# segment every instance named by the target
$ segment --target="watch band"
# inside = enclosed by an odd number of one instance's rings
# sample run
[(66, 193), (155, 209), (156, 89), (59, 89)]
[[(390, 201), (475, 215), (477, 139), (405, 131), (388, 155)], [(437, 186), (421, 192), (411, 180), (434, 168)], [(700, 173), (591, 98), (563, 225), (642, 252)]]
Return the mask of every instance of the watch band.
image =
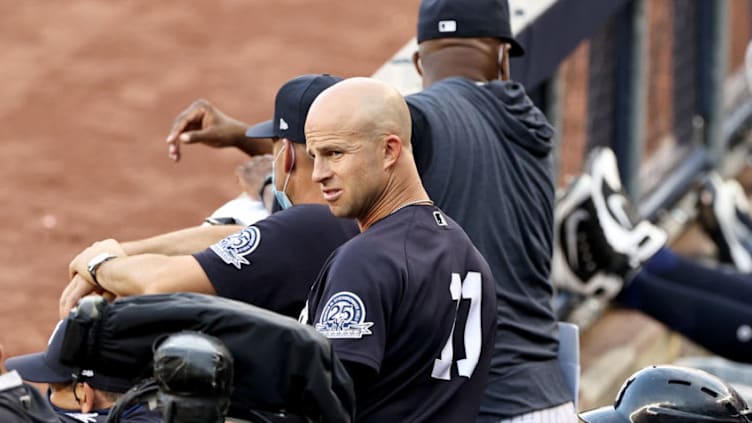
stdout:
[(88, 264), (87, 269), (93, 281), (99, 289), (104, 289), (100, 284), (97, 278), (97, 271), (102, 264), (108, 261), (117, 257), (117, 256), (110, 253), (105, 252), (99, 254), (92, 258)]

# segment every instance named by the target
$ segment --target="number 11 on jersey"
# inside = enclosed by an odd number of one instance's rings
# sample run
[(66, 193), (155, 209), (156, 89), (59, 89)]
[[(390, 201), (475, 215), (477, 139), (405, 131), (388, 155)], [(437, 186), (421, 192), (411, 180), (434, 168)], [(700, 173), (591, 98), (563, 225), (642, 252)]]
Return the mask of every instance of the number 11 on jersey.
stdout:
[(470, 378), (478, 363), (481, 351), (482, 336), (481, 329), (481, 303), (482, 285), (481, 274), (477, 272), (468, 272), (463, 281), (458, 273), (452, 273), (450, 287), (451, 299), (456, 302), (454, 321), (451, 331), (438, 359), (435, 360), (432, 372), (433, 379), (450, 380), (452, 364), (454, 363), (454, 350), (453, 345), (456, 332), (455, 328), (464, 322), (458, 321), (460, 304), (462, 299), (470, 300), (470, 306), (464, 326), (464, 337), (463, 341), (466, 357), (457, 361), (458, 375)]

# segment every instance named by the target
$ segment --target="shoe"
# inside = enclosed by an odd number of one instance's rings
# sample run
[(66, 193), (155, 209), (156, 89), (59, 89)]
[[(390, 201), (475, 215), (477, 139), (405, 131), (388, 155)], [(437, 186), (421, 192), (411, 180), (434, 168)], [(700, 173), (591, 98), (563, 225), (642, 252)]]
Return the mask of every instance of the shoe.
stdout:
[(713, 240), (719, 250), (719, 261), (733, 264), (739, 271), (747, 273), (752, 272), (752, 220), (750, 216), (750, 208), (748, 200), (741, 185), (735, 180), (724, 181), (718, 174), (712, 173), (703, 180), (698, 197), (698, 219), (703, 229)]
[[(624, 279), (622, 274), (628, 270), (628, 257), (613, 250), (605, 238), (599, 224), (592, 193), (592, 178), (587, 174), (582, 174), (570, 184), (566, 191), (557, 201), (554, 213), (554, 248), (552, 262), (552, 280), (557, 290), (585, 297), (595, 297), (609, 301), (621, 291)], [(563, 310), (571, 308), (574, 303), (581, 302), (582, 298), (574, 297), (570, 295), (562, 305)]]
[(614, 153), (610, 148), (598, 147), (592, 151), (586, 164), (586, 172), (592, 179), (592, 193), (594, 205), (600, 227), (609, 246), (617, 253), (627, 256), (631, 267), (636, 269), (651, 257), (666, 244), (667, 236), (664, 231), (646, 220), (640, 218), (623, 190)]

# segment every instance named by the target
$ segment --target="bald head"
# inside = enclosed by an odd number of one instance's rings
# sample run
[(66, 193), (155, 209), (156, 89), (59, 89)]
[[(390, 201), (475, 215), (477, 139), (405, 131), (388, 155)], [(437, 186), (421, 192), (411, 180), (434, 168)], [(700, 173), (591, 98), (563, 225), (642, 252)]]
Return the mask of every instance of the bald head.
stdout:
[(409, 111), (403, 98), (395, 89), (377, 80), (366, 78), (353, 78), (339, 83), (321, 93), (313, 103), (306, 120), (305, 128), (307, 153), (314, 158), (313, 181), (319, 185), (324, 198), (335, 216), (356, 218), (364, 231), (375, 221), (388, 215), (399, 206), (408, 202), (428, 199), (421, 184), (410, 149), (411, 123)]
[(488, 81), (496, 79), (501, 75), (503, 80), (508, 77), (507, 65), (509, 44), (497, 38), (485, 37), (477, 38), (439, 38), (427, 40), (420, 43), (413, 57), (416, 68), (423, 78), (424, 89), (440, 80), (451, 77), (463, 77), (477, 81)]
[(321, 93), (312, 104), (306, 122), (305, 128), (306, 136), (310, 133), (315, 137), (317, 133), (333, 131), (341, 136), (357, 134), (374, 140), (389, 134), (398, 136), (406, 147), (410, 147), (411, 122), (408, 108), (401, 94), (394, 88), (380, 81), (370, 78), (351, 78), (333, 86)]

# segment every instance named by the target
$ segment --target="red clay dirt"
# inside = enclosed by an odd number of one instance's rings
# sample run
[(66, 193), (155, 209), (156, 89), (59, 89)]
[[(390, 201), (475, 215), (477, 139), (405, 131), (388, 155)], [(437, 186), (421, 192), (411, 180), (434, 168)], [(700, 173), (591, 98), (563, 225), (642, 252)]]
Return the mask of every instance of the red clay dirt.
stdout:
[(232, 170), (245, 157), (237, 151), (219, 151), (200, 146), (185, 147), (180, 164), (169, 162), (164, 139), (175, 115), (193, 100), (204, 96), (230, 114), (250, 123), (271, 117), (274, 93), (283, 82), (302, 73), (328, 72), (344, 76), (370, 75), (414, 34), (418, 0), (357, 1), (333, 0), (220, 0), (200, 2), (134, 0), (126, 2), (71, 0), (64, 2), (0, 2), (0, 122), (3, 142), (0, 163), (0, 289), (4, 297), (0, 313), (0, 341), (8, 356), (41, 350), (57, 320), (59, 295), (67, 283), (67, 264), (78, 252), (95, 241), (109, 237), (125, 241), (198, 224), (211, 210), (238, 193)]

